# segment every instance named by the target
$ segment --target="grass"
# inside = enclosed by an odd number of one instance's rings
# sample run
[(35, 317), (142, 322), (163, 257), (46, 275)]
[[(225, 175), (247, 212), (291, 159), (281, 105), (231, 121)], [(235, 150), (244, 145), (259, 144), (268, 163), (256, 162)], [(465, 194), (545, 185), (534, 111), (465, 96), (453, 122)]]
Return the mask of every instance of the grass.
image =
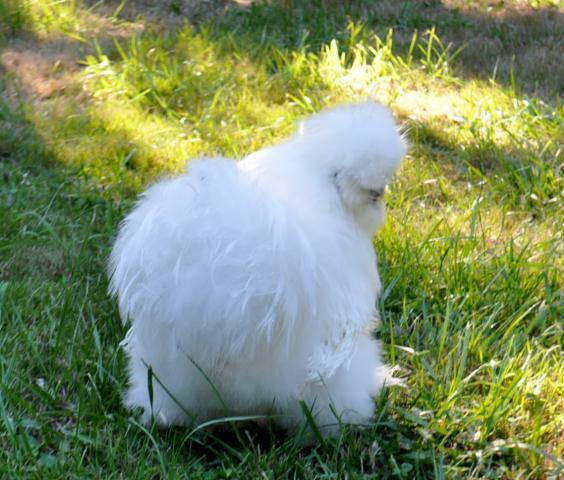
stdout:
[[(0, 469), (2, 478), (559, 478), (563, 469), (562, 257), (562, 117), (561, 87), (551, 52), (558, 47), (561, 22), (555, 2), (403, 2), (396, 9), (391, 2), (275, 2), (242, 7), (186, 8), (187, 3), (167, 2), (151, 10), (142, 3), (30, 0), (21, 3), (8, 0), (0, 5), (1, 58), (0, 99)], [(125, 384), (124, 359), (118, 345), (124, 335), (115, 303), (107, 297), (106, 259), (118, 225), (140, 190), (157, 176), (180, 170), (189, 157), (222, 153), (237, 158), (287, 135), (297, 118), (326, 106), (371, 95), (387, 103), (402, 123), (411, 144), (410, 153), (388, 194), (389, 219), (374, 241), (384, 285), (379, 332), (390, 364), (398, 365), (408, 388), (390, 388), (378, 398), (373, 426), (363, 429), (345, 427), (340, 437), (308, 450), (271, 428), (247, 427), (192, 433), (186, 429), (158, 430), (141, 426), (119, 403)]]

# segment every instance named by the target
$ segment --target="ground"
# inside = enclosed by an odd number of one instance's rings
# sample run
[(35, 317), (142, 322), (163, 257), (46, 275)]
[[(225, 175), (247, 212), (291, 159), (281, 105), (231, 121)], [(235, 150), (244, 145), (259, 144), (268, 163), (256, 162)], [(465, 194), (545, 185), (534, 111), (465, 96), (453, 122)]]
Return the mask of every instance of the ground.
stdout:
[[(557, 0), (503, 1), (384, 1), (290, 0), (269, 2), (188, 0), (101, 2), (90, 1), (2, 0), (0, 14), (0, 476), (10, 478), (560, 478), (564, 469), (562, 327), (563, 192), (562, 177), (563, 12)], [(409, 155), (386, 195), (389, 218), (374, 240), (384, 287), (380, 301), (381, 323), (376, 333), (406, 386), (388, 388), (376, 401), (376, 415), (370, 428), (344, 427), (340, 436), (309, 449), (267, 426), (224, 424), (222, 429), (158, 429), (142, 427), (119, 400), (127, 382), (119, 343), (125, 334), (114, 301), (107, 296), (106, 260), (119, 223), (141, 189), (156, 178), (179, 171), (190, 158), (221, 153), (237, 159), (288, 134), (296, 120), (327, 105), (373, 97), (390, 106), (410, 143)]]

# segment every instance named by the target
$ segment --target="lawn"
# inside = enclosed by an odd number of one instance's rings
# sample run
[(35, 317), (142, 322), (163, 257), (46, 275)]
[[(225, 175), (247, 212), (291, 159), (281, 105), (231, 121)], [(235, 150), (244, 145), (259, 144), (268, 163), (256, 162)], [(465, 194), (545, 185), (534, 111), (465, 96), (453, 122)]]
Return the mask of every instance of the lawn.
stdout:
[[(562, 168), (564, 65), (563, 61), (564, 15), (557, 0), (465, 1), (274, 0), (268, 3), (193, 0), (137, 1), (0, 0), (0, 478), (560, 478), (564, 473), (564, 366), (562, 355), (564, 224)], [(106, 261), (119, 224), (140, 191), (154, 179), (180, 171), (191, 157), (222, 154), (236, 159), (286, 136), (299, 118), (324, 107), (369, 96), (390, 106), (409, 140), (410, 152), (387, 194), (388, 221), (374, 239), (383, 285), (378, 336), (405, 387), (390, 387), (376, 401), (376, 415), (370, 428), (343, 427), (340, 436), (308, 449), (271, 427), (226, 425), (196, 433), (184, 428), (161, 430), (143, 427), (120, 403), (126, 380), (120, 343), (125, 333), (114, 301), (107, 296)]]

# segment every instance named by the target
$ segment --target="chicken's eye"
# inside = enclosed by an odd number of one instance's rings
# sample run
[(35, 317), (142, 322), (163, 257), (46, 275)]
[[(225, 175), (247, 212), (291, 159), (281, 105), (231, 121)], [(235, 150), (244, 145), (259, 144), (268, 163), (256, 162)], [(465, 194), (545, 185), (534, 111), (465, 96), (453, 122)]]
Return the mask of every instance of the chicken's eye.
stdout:
[(368, 197), (370, 201), (375, 202), (379, 200), (382, 196), (383, 194), (383, 190), (379, 189), (366, 189), (365, 192)]

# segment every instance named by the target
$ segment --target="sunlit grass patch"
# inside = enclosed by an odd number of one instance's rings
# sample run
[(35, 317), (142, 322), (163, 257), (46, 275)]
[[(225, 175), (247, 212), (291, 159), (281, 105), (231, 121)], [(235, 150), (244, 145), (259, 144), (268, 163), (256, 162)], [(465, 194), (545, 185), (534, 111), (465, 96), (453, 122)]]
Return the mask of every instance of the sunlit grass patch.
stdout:
[[(4, 0), (0, 6), (0, 34), (6, 38), (9, 33), (30, 33), (42, 39), (52, 38), (62, 34), (82, 43), (88, 41), (94, 36), (98, 36), (102, 33), (110, 33), (118, 23), (117, 16), (124, 5), (116, 4), (113, 11), (108, 15), (108, 9), (104, 13), (99, 12), (102, 4), (92, 4), (78, 0)], [(119, 29), (124, 30), (131, 26), (130, 22), (121, 21)]]
[(104, 188), (131, 188), (138, 190), (143, 180), (131, 172), (138, 171), (144, 172), (145, 180), (165, 171), (179, 171), (186, 161), (195, 151), (190, 152), (191, 142), (184, 141), (186, 136), (179, 130), (157, 117), (149, 119), (134, 107), (117, 103), (100, 105), (92, 104), (82, 105), (58, 98), (45, 103), (40, 112), (34, 119), (34, 125), (42, 134), (45, 141), (59, 162), (89, 178)]
[[(112, 60), (102, 52), (89, 59), (88, 78), (93, 94), (100, 99), (122, 99), (137, 105), (149, 112), (165, 116), (171, 124), (180, 125), (194, 141), (201, 141), (202, 151), (238, 156), (255, 149), (288, 130), (289, 126), (303, 114), (348, 99), (379, 98), (405, 114), (407, 109), (416, 131), (421, 124), (426, 131), (436, 131), (438, 138), (448, 139), (449, 156), (461, 151), (463, 160), (486, 175), (495, 169), (527, 173), (512, 175), (512, 185), (521, 196), (528, 194), (540, 199), (541, 204), (553, 202), (557, 192), (558, 144), (562, 107), (548, 105), (541, 101), (523, 99), (497, 86), (478, 82), (461, 82), (454, 74), (450, 65), (453, 59), (434, 31), (420, 37), (414, 34), (410, 50), (403, 56), (394, 52), (392, 30), (384, 40), (374, 35), (362, 35), (359, 43), (335, 42), (321, 46), (318, 55), (302, 49), (290, 52), (262, 46), (249, 56), (245, 40), (232, 36), (218, 44), (211, 41), (209, 32), (203, 29), (196, 33), (188, 26), (174, 36), (149, 36), (134, 39), (120, 49), (120, 58)], [(347, 28), (351, 38), (356, 38), (361, 27), (352, 24)]]
[(0, 33), (17, 33), (25, 31), (41, 35), (47, 34), (53, 31), (74, 35), (85, 27), (76, 1), (45, 0), (5, 0), (0, 7)]
[(150, 114), (162, 115), (173, 125), (184, 130), (190, 136), (203, 142), (205, 151), (220, 151), (237, 156), (242, 154), (240, 144), (249, 142), (244, 151), (252, 151), (269, 139), (269, 130), (288, 124), (288, 114), (295, 116), (290, 111), (283, 85), (278, 79), (270, 75), (265, 64), (256, 62), (240, 51), (222, 52), (223, 48), (210, 40), (204, 29), (196, 35), (189, 25), (173, 36), (149, 35), (134, 39), (119, 48), (119, 58), (113, 61), (103, 52), (88, 59), (87, 80), (95, 98), (124, 100), (140, 107)]

